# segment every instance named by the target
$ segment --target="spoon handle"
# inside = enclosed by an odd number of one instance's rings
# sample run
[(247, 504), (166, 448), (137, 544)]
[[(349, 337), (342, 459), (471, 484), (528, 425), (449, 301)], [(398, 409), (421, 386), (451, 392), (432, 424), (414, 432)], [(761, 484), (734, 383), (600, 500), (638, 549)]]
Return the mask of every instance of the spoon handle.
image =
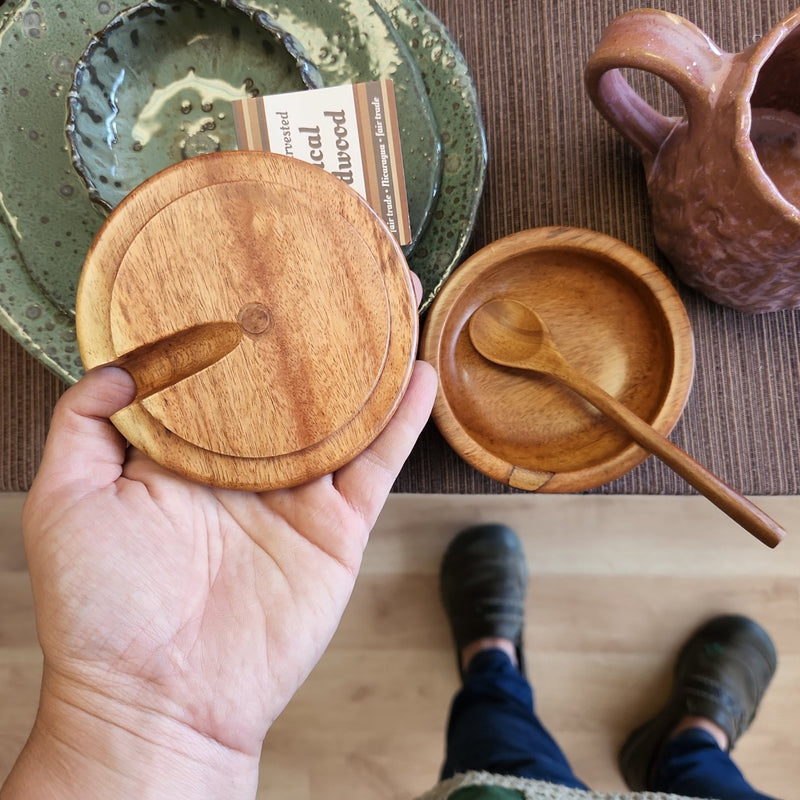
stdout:
[(719, 508), (759, 540), (770, 547), (775, 547), (785, 536), (785, 530), (762, 510), (653, 428), (611, 395), (567, 364), (553, 374), (566, 385), (579, 394), (627, 431), (637, 443), (658, 457)]
[(124, 368), (133, 378), (137, 389), (136, 400), (142, 400), (214, 364), (235, 349), (242, 339), (241, 326), (236, 322), (211, 322), (184, 329), (162, 339), (139, 347), (121, 356), (109, 365)]

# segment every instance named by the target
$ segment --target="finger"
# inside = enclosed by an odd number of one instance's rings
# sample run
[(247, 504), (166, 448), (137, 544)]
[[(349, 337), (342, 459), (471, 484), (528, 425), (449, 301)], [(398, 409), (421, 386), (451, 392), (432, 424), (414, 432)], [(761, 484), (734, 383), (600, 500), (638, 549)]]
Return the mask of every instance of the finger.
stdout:
[(111, 483), (119, 477), (126, 454), (125, 441), (109, 420), (110, 416), (131, 402), (135, 394), (135, 383), (128, 373), (118, 368), (102, 368), (88, 373), (62, 396), (55, 408), (42, 462), (36, 480), (53, 491), (68, 483), (82, 480), (87, 491)]
[(434, 368), (425, 362), (418, 361), (405, 395), (395, 414), (381, 434), (364, 452), (334, 475), (334, 485), (351, 506), (357, 509), (371, 527), (377, 517), (400, 470), (411, 451), (430, 415), (436, 392), (437, 378)]
[(422, 283), (420, 279), (416, 273), (412, 271), (411, 276), (413, 286), (416, 302), (418, 307), (422, 299), (423, 291)]

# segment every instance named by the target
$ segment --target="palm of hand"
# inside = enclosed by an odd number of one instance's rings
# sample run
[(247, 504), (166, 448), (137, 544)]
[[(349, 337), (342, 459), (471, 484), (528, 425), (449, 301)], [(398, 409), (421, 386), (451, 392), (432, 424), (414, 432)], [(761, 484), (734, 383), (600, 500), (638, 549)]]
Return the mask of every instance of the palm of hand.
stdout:
[(73, 698), (93, 695), (170, 719), (239, 752), (257, 755), (266, 730), (313, 667), (331, 638), (351, 593), (367, 537), (395, 476), (429, 414), (436, 383), (432, 370), (419, 370), (395, 418), (367, 452), (335, 473), (295, 489), (259, 494), (218, 490), (190, 483), (164, 470), (139, 453), (126, 454), (124, 442), (105, 418), (129, 401), (134, 389), (129, 377), (117, 369), (87, 377), (57, 409), (43, 462), (25, 505), (24, 528), (40, 638), (45, 659), (45, 682)]
[(56, 498), (32, 496), (26, 511), (26, 525), (40, 532), (28, 545), (38, 573), (34, 583), (61, 598), (39, 620), (40, 636), (48, 667), (61, 677), (87, 684), (106, 685), (111, 675), (128, 702), (138, 697), (155, 709), (230, 747), (243, 750), (258, 742), (321, 654), (350, 595), (368, 532), (367, 523), (346, 503), (328, 477), (294, 491), (258, 495), (221, 491), (183, 483), (137, 454), (116, 484), (90, 493), (56, 519), (47, 519), (48, 509), (61, 507)]

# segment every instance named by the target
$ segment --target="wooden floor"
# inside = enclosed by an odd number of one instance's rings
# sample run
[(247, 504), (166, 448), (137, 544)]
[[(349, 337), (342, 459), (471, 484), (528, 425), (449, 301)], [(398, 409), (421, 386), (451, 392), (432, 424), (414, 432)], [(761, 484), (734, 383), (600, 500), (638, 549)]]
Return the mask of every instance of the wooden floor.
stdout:
[[(513, 526), (523, 539), (531, 571), (525, 648), (540, 715), (565, 749), (578, 775), (596, 789), (609, 791), (624, 788), (615, 765), (616, 749), (630, 728), (658, 705), (666, 688), (673, 655), (689, 631), (712, 614), (734, 611), (753, 615), (770, 631), (779, 649), (779, 670), (755, 723), (734, 752), (740, 766), (761, 791), (789, 800), (797, 796), (800, 774), (796, 732), (800, 701), (800, 498), (761, 498), (760, 504), (788, 528), (790, 537), (773, 552), (751, 538), (702, 498), (648, 497), (557, 497), (528, 495), (509, 497), (392, 497), (372, 537), (354, 596), (330, 649), (266, 739), (259, 798), (299, 799), (408, 800), (434, 783), (443, 753), (443, 732), (457, 675), (446, 622), (437, 599), (437, 569), (444, 547), (461, 527), (481, 521), (501, 521)], [(18, 520), (21, 497), (0, 494), (0, 779), (6, 774), (24, 740), (35, 712), (40, 666)]]

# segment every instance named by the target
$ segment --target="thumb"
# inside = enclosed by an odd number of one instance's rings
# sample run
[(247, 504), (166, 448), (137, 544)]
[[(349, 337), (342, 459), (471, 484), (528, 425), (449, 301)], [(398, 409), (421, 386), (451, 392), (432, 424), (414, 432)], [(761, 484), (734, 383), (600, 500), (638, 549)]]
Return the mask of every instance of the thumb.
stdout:
[(46, 488), (47, 492), (55, 491), (70, 483), (81, 481), (87, 491), (111, 484), (120, 476), (126, 453), (126, 443), (108, 418), (131, 402), (136, 392), (133, 378), (121, 368), (103, 367), (89, 372), (76, 384), (65, 392), (55, 407), (41, 465), (32, 488)]

